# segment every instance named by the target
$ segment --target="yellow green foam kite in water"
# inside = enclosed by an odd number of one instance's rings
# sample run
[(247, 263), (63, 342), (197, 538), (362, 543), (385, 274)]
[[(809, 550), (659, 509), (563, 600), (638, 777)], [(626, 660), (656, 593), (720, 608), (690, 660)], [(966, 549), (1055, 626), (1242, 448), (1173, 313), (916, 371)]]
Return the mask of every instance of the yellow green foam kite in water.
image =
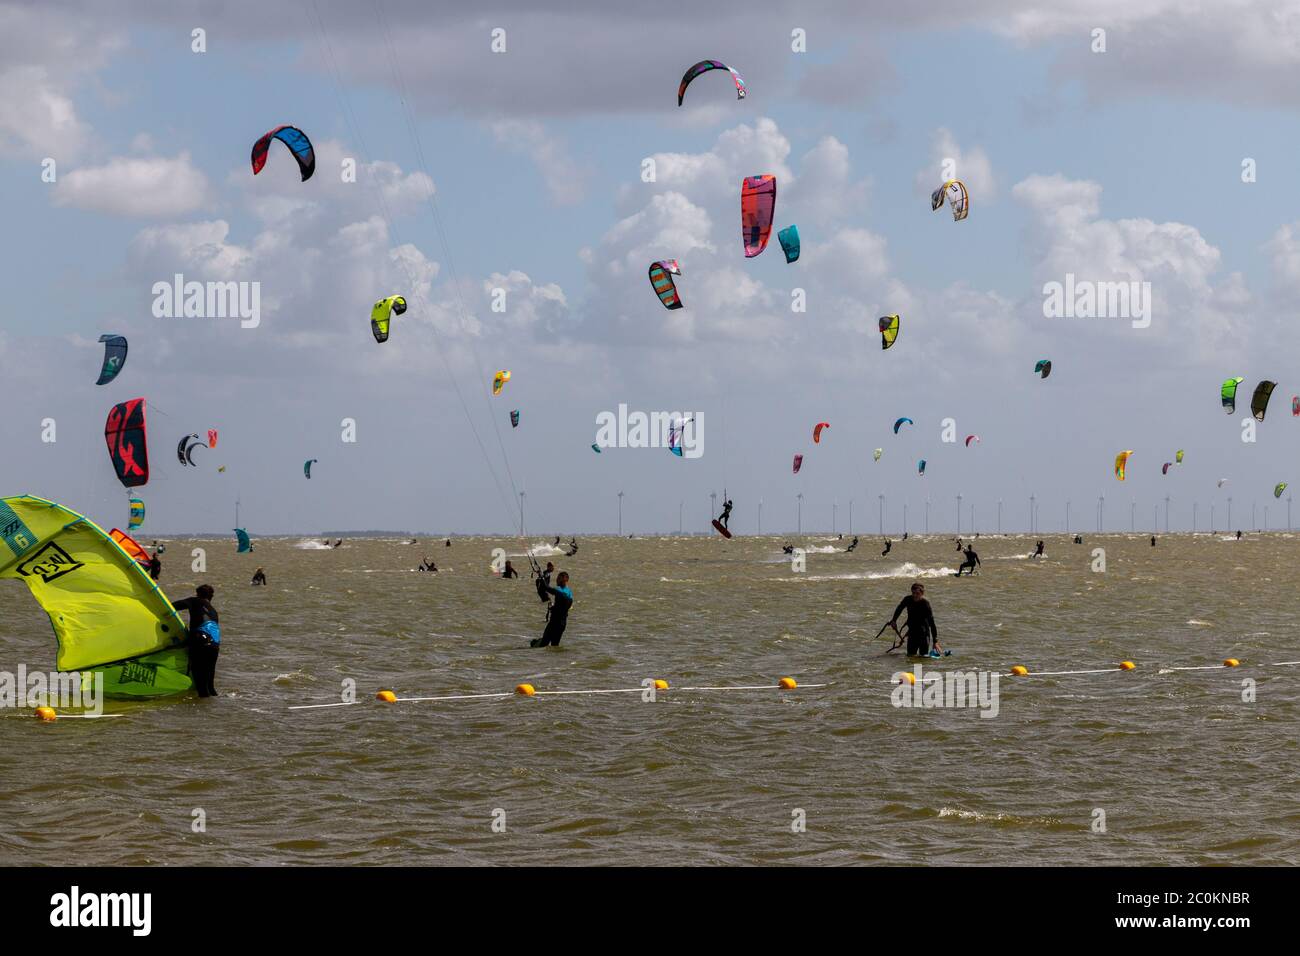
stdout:
[(186, 642), (187, 630), (172, 604), (136, 561), (104, 531), (87, 518), (56, 503), (33, 496), (0, 498), (0, 579), (24, 580), (50, 618), (58, 644), (55, 664), (60, 671), (95, 671), (104, 674), (105, 694), (116, 697), (159, 697), (191, 690)]

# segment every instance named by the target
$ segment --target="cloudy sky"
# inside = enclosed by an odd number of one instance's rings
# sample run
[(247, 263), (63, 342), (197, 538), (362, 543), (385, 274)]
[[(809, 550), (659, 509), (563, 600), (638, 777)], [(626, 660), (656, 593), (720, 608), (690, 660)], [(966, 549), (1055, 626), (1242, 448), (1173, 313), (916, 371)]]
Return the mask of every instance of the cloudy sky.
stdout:
[[(111, 404), (144, 395), (149, 409), (151, 475), (144, 535), (229, 529), (238, 496), (242, 523), (258, 534), (382, 528), (442, 532), (511, 531), (523, 490), (530, 534), (614, 531), (621, 490), (625, 532), (708, 528), (710, 492), (732, 494), (737, 531), (776, 531), (794, 530), (801, 493), (804, 530), (836, 526), (875, 532), (883, 494), (887, 529), (919, 529), (953, 530), (960, 493), (963, 529), (992, 530), (1001, 499), (1004, 529), (1027, 527), (1033, 493), (1041, 531), (1093, 527), (1101, 494), (1109, 530), (1147, 527), (1170, 496), (1170, 527), (1207, 526), (1212, 504), (1221, 530), (1230, 492), (1235, 523), (1287, 524), (1274, 484), (1300, 481), (1296, 304), (1300, 288), (1300, 220), (1288, 184), (1297, 153), (1300, 6), (1228, 0), (1197, 7), (1165, 0), (740, 3), (693, 5), (529, 0), (477, 5), (415, 0), (105, 4), (0, 1), (0, 401), (0, 493), (49, 496), (108, 525), (125, 525), (126, 505), (101, 437)], [(598, 414), (628, 409), (696, 414), (703, 455), (687, 460), (656, 447), (591, 450)], [(155, 317), (154, 283), (185, 280), (258, 283), (261, 319)], [(1152, 319), (1044, 317), (1044, 284), (1076, 281), (1149, 283)], [(762, 172), (778, 177), (775, 228), (797, 223), (804, 252), (789, 266), (776, 243), (747, 261), (740, 237), (739, 183)], [(301, 127), (316, 145), (317, 172), (306, 184), (278, 142), (258, 177), (248, 166), (252, 141), (281, 123)], [(685, 309), (665, 311), (645, 277), (649, 263), (678, 258)], [(927, 202), (949, 167), (969, 186), (972, 212), (962, 223)], [(679, 110), (676, 89), (686, 66), (716, 57), (744, 75), (747, 99), (719, 72), (698, 78)], [(382, 346), (370, 336), (369, 305), (397, 292), (411, 303)], [(126, 335), (131, 355), (117, 381), (96, 387), (104, 331)], [(1254, 442), (1241, 441), (1251, 388), (1263, 378), (1280, 384)], [(219, 445), (183, 469), (172, 451), (182, 434), (219, 429)], [(1222, 412), (1218, 383), (1229, 374), (1246, 378), (1235, 416)], [(884, 353), (875, 324), (887, 312), (903, 316), (898, 345)], [(1135, 451), (1122, 485), (1111, 472), (1120, 449)], [(489, 396), (496, 369), (514, 372), (501, 397)], [(1033, 375), (1038, 358), (1054, 363), (1049, 380)], [(818, 446), (810, 438), (816, 421), (832, 423)], [(957, 442), (943, 441), (943, 419), (954, 418)], [(356, 421), (356, 442), (343, 441), (343, 419)], [(1186, 463), (1160, 475), (1179, 447)]]

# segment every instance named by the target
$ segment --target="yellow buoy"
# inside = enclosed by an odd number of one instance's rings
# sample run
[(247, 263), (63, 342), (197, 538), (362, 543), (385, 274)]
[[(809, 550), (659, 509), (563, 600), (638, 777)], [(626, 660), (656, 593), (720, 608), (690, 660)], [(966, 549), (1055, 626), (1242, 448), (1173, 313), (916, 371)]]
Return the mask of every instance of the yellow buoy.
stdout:
[(669, 689), (669, 684), (666, 680), (660, 679), (655, 679), (653, 685), (655, 690), (665, 690)]
[(1010, 674), (1014, 676), (1028, 676), (1029, 672), (1027, 668), (1021, 665), (1016, 665), (1011, 668)]
[(54, 708), (47, 706), (41, 706), (36, 708), (35, 715), (38, 719), (48, 722), (57, 720), (57, 714)]
[(1119, 663), (1119, 668), (1126, 671), (1135, 669), (1136, 665), (1132, 662), (1126, 660)]
[(391, 703), (396, 701), (397, 699), (394, 693), (390, 690), (380, 690), (376, 695), (376, 699), (383, 702)]
[(532, 684), (522, 683), (515, 687), (515, 693), (524, 696), (533, 696), (536, 692)]
[(781, 689), (795, 689), (797, 685), (796, 681), (792, 678), (788, 677), (784, 677), (779, 680), (778, 685)]
[(895, 676), (895, 683), (907, 683), (913, 685), (915, 684), (916, 680), (915, 674), (911, 672), (898, 672)]
[(1223, 663), (1225, 667), (1235, 667), (1239, 666), (1240, 662), (1238, 659), (1232, 658), (1227, 658)]

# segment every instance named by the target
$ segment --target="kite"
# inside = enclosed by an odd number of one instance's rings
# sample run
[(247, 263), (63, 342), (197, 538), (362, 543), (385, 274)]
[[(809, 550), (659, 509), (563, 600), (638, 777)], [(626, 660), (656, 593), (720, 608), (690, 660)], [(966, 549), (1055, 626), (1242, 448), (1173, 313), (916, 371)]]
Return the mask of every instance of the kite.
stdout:
[(795, 224), (778, 231), (778, 240), (785, 255), (788, 264), (798, 260), (801, 248), (798, 230)]
[(954, 221), (961, 221), (967, 217), (969, 210), (969, 196), (966, 186), (959, 180), (948, 180), (931, 194), (932, 211), (936, 211), (942, 206), (946, 195), (949, 202)]
[(1115, 461), (1115, 476), (1117, 480), (1124, 481), (1126, 465), (1129, 458), (1133, 452), (1132, 450), (1126, 450), (1117, 454)]
[(244, 553), (251, 552), (253, 549), (249, 536), (245, 530), (237, 527), (234, 531), (237, 537), (238, 546), (237, 553)]
[(681, 440), (684, 434), (685, 425), (693, 421), (693, 418), (672, 422), (669, 427), (668, 444), (669, 451), (679, 457), (683, 457), (683, 450), (681, 446)]
[(898, 419), (893, 426), (893, 432), (897, 435), (901, 426), (905, 423), (914, 425), (914, 422), (909, 418), (904, 417)]
[(878, 324), (882, 342), (882, 350), (887, 350), (896, 342), (900, 329), (900, 316), (896, 314), (880, 317)]
[(763, 253), (769, 239), (776, 198), (776, 178), (771, 173), (745, 178), (742, 183), (742, 235), (747, 259)]
[(665, 308), (672, 310), (682, 308), (683, 304), (677, 291), (672, 276), (682, 274), (677, 260), (661, 260), (651, 264), (648, 274), (653, 288)]
[(927, 464), (925, 459), (918, 460), (918, 475), (924, 476)]
[(1273, 494), (1275, 499), (1280, 497), (1283, 492), (1287, 488), (1288, 484), (1287, 482), (1280, 482), (1274, 487)]
[(1047, 359), (1041, 359), (1036, 363), (1034, 371), (1042, 376), (1040, 377), (1045, 379), (1050, 375), (1052, 367), (1052, 362)]
[(251, 154), (252, 171), (255, 176), (266, 166), (271, 139), (278, 139), (292, 152), (299, 166), (301, 174), (301, 182), (310, 179), (315, 170), (315, 160), (313, 147), (305, 133), (295, 127), (286, 125), (278, 127), (268, 132), (254, 143)]
[(798, 474), (800, 470), (803, 460), (803, 454), (795, 454), (793, 460), (793, 474)]
[(1222, 405), (1227, 414), (1233, 414), (1235, 410), (1235, 399), (1238, 386), (1245, 380), (1241, 377), (1230, 377), (1223, 382), (1221, 388), (1221, 399)]
[(178, 444), (177, 449), (178, 459), (182, 465), (196, 466), (192, 456), (193, 450), (199, 447), (204, 447), (204, 443), (197, 434), (192, 434), (182, 437)]
[(1162, 475), (1166, 475), (1170, 467), (1174, 464), (1170, 462), (1165, 462), (1162, 467)]
[(1217, 483), (1217, 487), (1221, 488), (1229, 479), (1225, 478), (1220, 478)]
[(602, 453), (601, 449), (596, 443), (592, 443), (591, 447), (593, 451), (599, 454)]
[(830, 427), (828, 422), (820, 422), (815, 425), (813, 432), (813, 437), (814, 443), (820, 443), (820, 435), (823, 429)]
[(304, 462), (303, 469), (304, 475), (309, 481), (311, 477), (311, 466), (319, 460), (315, 459), (311, 459)]
[(1300, 416), (1300, 395), (1292, 397), (1292, 412), (1293, 416)]
[(1273, 390), (1276, 386), (1275, 382), (1264, 380), (1257, 386), (1253, 395), (1251, 405), (1254, 418), (1262, 422), (1265, 418), (1266, 409)]
[(496, 373), (493, 381), (492, 390), (493, 395), (499, 395), (505, 385), (511, 378), (511, 372), (508, 370), (501, 370)]
[(208, 429), (207, 433), (208, 439), (208, 448), (215, 448), (218, 440), (218, 432), (214, 429)]
[(129, 519), (128, 530), (133, 531), (141, 527), (144, 522), (146, 509), (143, 500), (133, 495), (129, 497)]
[(96, 385), (103, 385), (112, 381), (119, 373), (124, 365), (127, 356), (128, 346), (127, 339), (121, 335), (109, 334), (104, 334), (99, 337), (99, 342), (105, 344), (105, 349), (102, 367)]
[(510, 420), (513, 428), (517, 428), (520, 420), (520, 411), (518, 409), (510, 411)]
[(114, 406), (110, 411), (105, 425), (105, 437), (109, 453), (119, 480), (126, 488), (142, 486), (147, 483), (149, 475), (148, 467), (145, 398), (136, 398)]
[(966, 437), (965, 442), (965, 446), (969, 447), (972, 441), (978, 443), (982, 442), (978, 435), (973, 434)]
[(1175, 462), (1181, 464), (1184, 457), (1184, 449), (1179, 449), (1176, 453)]
[(157, 697), (191, 690), (186, 642), (188, 628), (138, 561), (144, 550), (122, 531), (106, 532), (84, 516), (49, 500), (28, 496), (0, 498), (0, 577), (25, 581), (50, 620), (57, 643), (55, 662), (58, 671), (79, 671), (87, 681), (92, 670), (102, 682), (104, 694), (111, 697)]
[(407, 309), (407, 303), (403, 296), (397, 295), (391, 295), (375, 302), (372, 307), (371, 320), (372, 333), (377, 343), (382, 343), (388, 340), (391, 315), (403, 315)]
[(873, 454), (873, 459), (878, 462), (882, 456), (883, 450), (882, 448), (875, 448)]
[(737, 99), (744, 99), (747, 91), (744, 82), (737, 71), (716, 60), (702, 60), (688, 69), (683, 76), (679, 87), (678, 98), (678, 106), (682, 105), (687, 88), (695, 78), (704, 73), (713, 70), (726, 70), (732, 75), (737, 91)]

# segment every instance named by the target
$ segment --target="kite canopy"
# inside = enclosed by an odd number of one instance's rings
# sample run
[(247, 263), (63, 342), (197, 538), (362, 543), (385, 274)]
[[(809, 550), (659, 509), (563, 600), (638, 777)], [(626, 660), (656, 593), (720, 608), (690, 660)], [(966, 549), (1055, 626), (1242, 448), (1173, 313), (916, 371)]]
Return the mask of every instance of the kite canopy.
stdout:
[(1036, 363), (1034, 371), (1039, 374), (1044, 379), (1050, 375), (1052, 367), (1052, 362), (1047, 359), (1041, 359)]
[(896, 342), (900, 329), (900, 316), (896, 314), (880, 317), (878, 324), (882, 342), (882, 350), (887, 350)]
[(771, 173), (745, 178), (742, 183), (742, 235), (747, 259), (755, 257), (764, 251), (769, 240), (776, 198), (776, 178)]
[(822, 430), (830, 427), (828, 422), (820, 422), (815, 425), (813, 432), (813, 437), (814, 443), (819, 443)]
[(898, 434), (900, 429), (903, 424), (907, 424), (914, 425), (914, 422), (909, 418), (904, 417), (897, 419), (893, 426), (893, 430), (895, 434)]
[(1126, 465), (1129, 458), (1134, 452), (1131, 450), (1125, 450), (1117, 454), (1115, 461), (1115, 476), (1117, 480), (1124, 481)]
[(937, 211), (943, 204), (946, 196), (951, 209), (954, 221), (961, 221), (967, 217), (969, 209), (969, 196), (966, 186), (959, 180), (948, 180), (931, 194), (932, 211)]
[(520, 420), (520, 411), (518, 409), (510, 411), (510, 420), (513, 428), (517, 428)]
[(271, 130), (256, 141), (252, 147), (251, 158), (253, 175), (260, 173), (266, 164), (271, 140), (276, 139), (284, 143), (294, 156), (300, 168), (301, 180), (305, 182), (313, 175), (315, 167), (314, 149), (306, 134), (296, 127), (285, 125)]
[(56, 666), (61, 671), (100, 670), (104, 675), (106, 694), (117, 697), (152, 697), (187, 691), (192, 688), (184, 642), (188, 631), (164, 594), (118, 540), (140, 554), (144, 551), (120, 530), (111, 536), (85, 517), (51, 501), (31, 496), (0, 498), (0, 577), (23, 580), (49, 617), (58, 643)]
[(600, 447), (596, 443), (592, 443), (591, 447), (594, 452), (599, 454), (603, 452)]
[(1170, 462), (1165, 462), (1162, 466), (1162, 475), (1167, 475), (1168, 469), (1174, 465)]
[(874, 461), (879, 461), (883, 453), (883, 448), (876, 448), (873, 453), (873, 457)]
[(244, 529), (235, 528), (234, 531), (237, 537), (238, 546), (237, 553), (246, 553), (252, 551), (252, 547), (250, 537)]
[(1184, 449), (1180, 449), (1176, 451), (1175, 462), (1181, 464), (1183, 460), (1184, 456)]
[(387, 341), (389, 334), (389, 327), (391, 316), (404, 314), (407, 309), (407, 303), (403, 296), (397, 295), (392, 295), (379, 300), (372, 306), (371, 323), (372, 333), (379, 344)]
[(792, 225), (778, 231), (778, 239), (786, 258), (787, 263), (793, 263), (799, 258), (801, 245), (797, 225)]
[(304, 475), (309, 481), (311, 477), (311, 466), (319, 460), (315, 459), (311, 459), (304, 462), (303, 469)]
[(1280, 482), (1274, 487), (1273, 494), (1275, 498), (1279, 498), (1288, 486), (1288, 482)]
[(706, 72), (714, 70), (727, 70), (732, 76), (736, 87), (738, 100), (745, 98), (747, 92), (744, 82), (737, 71), (716, 60), (702, 60), (689, 68), (683, 76), (679, 86), (678, 99), (678, 105), (681, 106), (688, 86), (692, 83), (695, 78)]
[(505, 385), (511, 378), (511, 372), (508, 370), (499, 370), (494, 377), (492, 388), (493, 395), (499, 395)]
[(182, 465), (197, 467), (192, 456), (195, 449), (201, 447), (207, 447), (205, 443), (197, 434), (191, 434), (183, 437), (179, 442), (177, 448), (178, 459)]
[(800, 454), (795, 454), (793, 460), (793, 474), (798, 474), (802, 464), (804, 455)]
[(694, 419), (677, 419), (669, 424), (668, 447), (671, 453), (679, 457), (683, 457), (683, 450), (681, 446), (681, 441), (684, 434), (684, 429), (686, 424), (690, 423)]
[(1252, 397), (1251, 407), (1254, 418), (1259, 421), (1263, 421), (1268, 403), (1272, 393), (1277, 383), (1265, 380), (1259, 383)]
[(123, 336), (112, 334), (104, 334), (99, 337), (99, 342), (105, 344), (105, 349), (102, 367), (96, 385), (103, 385), (112, 381), (119, 373), (124, 365), (128, 351), (127, 339)]
[(209, 448), (215, 448), (218, 440), (218, 431), (214, 429), (208, 429), (207, 433), (208, 439), (207, 444)]
[(1222, 478), (1217, 481), (1216, 487), (1220, 488), (1226, 483), (1230, 480), (1226, 478)]
[(129, 519), (128, 530), (133, 531), (141, 527), (144, 522), (146, 511), (144, 501), (133, 495), (129, 497)]
[(972, 441), (974, 441), (979, 444), (981, 440), (978, 435), (973, 434), (967, 436), (965, 440), (965, 446), (969, 447)]
[(683, 308), (683, 304), (677, 291), (672, 276), (682, 274), (677, 260), (663, 260), (651, 263), (648, 273), (650, 281), (655, 292), (665, 307), (670, 310)]
[(146, 484), (149, 478), (146, 433), (145, 398), (136, 398), (114, 406), (110, 411), (105, 425), (105, 437), (109, 453), (118, 478), (125, 487), (137, 487)]
[(925, 459), (918, 460), (918, 474), (923, 476), (925, 473), (927, 463)]
[(1235, 399), (1238, 386), (1245, 380), (1241, 377), (1231, 377), (1224, 380), (1221, 386), (1221, 402), (1227, 414), (1232, 414), (1235, 410)]

